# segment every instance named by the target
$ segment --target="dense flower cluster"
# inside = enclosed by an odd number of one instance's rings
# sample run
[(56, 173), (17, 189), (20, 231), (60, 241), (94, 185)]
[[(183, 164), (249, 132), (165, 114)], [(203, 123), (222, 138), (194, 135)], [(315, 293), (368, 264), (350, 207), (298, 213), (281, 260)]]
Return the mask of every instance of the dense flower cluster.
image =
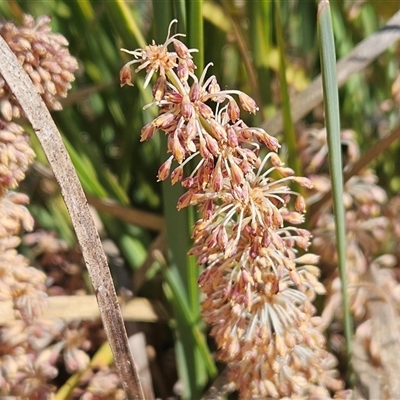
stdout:
[[(201, 216), (194, 226), (193, 234), (194, 244), (190, 252), (204, 269), (198, 280), (203, 297), (202, 306), (204, 319), (212, 326), (212, 333), (220, 350), (218, 356), (230, 366), (230, 379), (236, 383), (242, 399), (295, 397), (300, 398), (329, 398), (328, 388), (339, 390), (342, 383), (335, 378), (335, 358), (324, 349), (324, 337), (315, 327), (316, 322), (312, 302), (317, 293), (324, 293), (324, 287), (319, 281), (318, 257), (306, 252), (310, 242), (310, 232), (297, 226), (304, 221), (305, 201), (303, 197), (290, 189), (289, 183), (296, 182), (305, 187), (311, 187), (311, 181), (302, 177), (296, 177), (291, 169), (284, 166), (276, 152), (280, 146), (277, 140), (260, 128), (248, 126), (241, 118), (241, 109), (254, 114), (258, 109), (253, 99), (239, 90), (221, 90), (215, 76), (207, 77), (208, 65), (198, 78), (194, 73), (195, 68), (190, 49), (169, 32), (164, 45), (153, 44), (133, 51), (123, 50), (134, 57), (120, 71), (121, 85), (132, 84), (131, 65), (138, 64), (136, 71), (146, 70), (145, 85), (149, 84), (155, 74), (160, 73), (153, 86), (154, 102), (146, 106), (159, 106), (160, 114), (142, 129), (141, 140), (149, 140), (158, 129), (167, 135), (168, 151), (172, 155), (159, 167), (158, 180), (164, 180), (170, 177), (173, 184), (180, 182), (187, 192), (179, 199), (178, 207), (197, 206)], [(189, 175), (184, 176), (184, 166), (193, 159), (197, 164)], [(171, 44), (175, 50), (167, 50)]]
[[(60, 34), (52, 33), (49, 24), (50, 20), (49, 16), (43, 16), (35, 20), (31, 15), (25, 15), (23, 19), (23, 26), (19, 27), (10, 21), (0, 22), (0, 34), (10, 47), (29, 76), (48, 107), (54, 110), (60, 110), (62, 106), (56, 97), (66, 97), (68, 91), (71, 87), (71, 83), (74, 79), (74, 72), (78, 67), (77, 60), (69, 54), (67, 47), (69, 42)], [(23, 113), (21, 107), (13, 96), (3, 78), (0, 75), (0, 113), (2, 118), (7, 121), (20, 117)]]
[[(9, 21), (0, 21), (0, 34), (15, 54), (49, 108), (55, 110), (62, 109), (58, 97), (65, 97), (74, 79), (73, 73), (78, 67), (76, 59), (69, 54), (67, 47), (68, 43), (62, 35), (52, 33), (49, 25), (50, 19), (46, 15), (35, 20), (32, 16), (25, 15), (23, 19), (23, 26), (19, 27)], [(23, 111), (0, 73), (0, 195), (4, 196), (4, 191), (16, 188), (18, 184), (24, 177), (27, 169), (34, 159), (34, 153), (29, 145), (27, 135), (19, 124), (13, 121), (23, 116)]]
[(0, 118), (0, 195), (3, 195), (7, 189), (13, 189), (17, 187), (19, 182), (24, 178), (26, 170), (33, 161), (35, 155), (28, 142), (28, 137), (21, 126), (14, 122), (4, 120)]

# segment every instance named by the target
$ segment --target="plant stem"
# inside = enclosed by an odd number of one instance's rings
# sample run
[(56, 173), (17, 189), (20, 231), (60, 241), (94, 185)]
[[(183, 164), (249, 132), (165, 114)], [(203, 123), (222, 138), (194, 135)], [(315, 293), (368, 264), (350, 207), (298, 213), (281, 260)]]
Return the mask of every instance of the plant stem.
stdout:
[(341, 154), (340, 131), (340, 123), (338, 91), (336, 72), (336, 60), (332, 25), (329, 5), (329, 1), (325, 0), (320, 0), (318, 10), (318, 28), (320, 43), (321, 68), (325, 108), (325, 114), (328, 144), (329, 154), (329, 164), (331, 177), (333, 198), (333, 206), (335, 218), (336, 239), (338, 256), (338, 262), (341, 284), (343, 308), (344, 330), (347, 346), (347, 351), (348, 361), (350, 365), (352, 350), (352, 339), (353, 331), (347, 289), (346, 256), (346, 245), (345, 214), (343, 200), (343, 178)]

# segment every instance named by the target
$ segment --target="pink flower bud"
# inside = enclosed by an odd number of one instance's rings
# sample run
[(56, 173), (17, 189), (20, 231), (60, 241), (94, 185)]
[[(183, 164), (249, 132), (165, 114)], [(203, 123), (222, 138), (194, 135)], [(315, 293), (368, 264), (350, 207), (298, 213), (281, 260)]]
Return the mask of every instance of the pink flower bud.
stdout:
[(278, 167), (280, 167), (284, 165), (284, 164), (280, 159), (278, 155), (279, 154), (274, 153), (270, 153), (270, 160), (273, 166)]
[(233, 163), (231, 159), (230, 162), (230, 166), (231, 176), (232, 180), (235, 185), (239, 185), (243, 183), (244, 176), (243, 172), (239, 166), (234, 162)]
[(223, 185), (223, 177), (220, 165), (220, 159), (219, 161), (218, 159), (217, 164), (213, 172), (212, 171), (211, 185), (213, 189), (217, 192), (218, 192), (222, 189)]
[(301, 248), (306, 250), (310, 244), (309, 240), (307, 238), (301, 237), (296, 237), (296, 244)]
[(257, 112), (259, 108), (257, 106), (255, 102), (251, 97), (246, 94), (242, 92), (240, 92), (239, 95), (239, 100), (243, 109), (248, 112), (251, 113), (255, 114)]
[(227, 131), (227, 137), (229, 146), (233, 147), (234, 148), (238, 147), (239, 141), (238, 143), (238, 138), (236, 133), (232, 127), (228, 127), (226, 131)]
[(204, 135), (205, 141), (206, 141), (206, 145), (210, 152), (215, 156), (216, 156), (220, 153), (218, 144), (217, 140), (212, 137), (209, 135)]
[(283, 220), (282, 215), (278, 210), (274, 209), (273, 208), (272, 215), (272, 220), (274, 228), (279, 228), (283, 226)]
[(208, 236), (205, 242), (206, 246), (209, 248), (215, 247), (215, 246), (217, 243), (218, 230), (214, 228)]
[(208, 87), (208, 91), (210, 94), (217, 93), (221, 91), (220, 87), (215, 76), (213, 76), (210, 83)]
[(192, 59), (187, 59), (185, 60), (186, 62), (186, 67), (188, 70), (189, 71), (193, 73), (196, 68), (197, 68)]
[(300, 224), (304, 222), (304, 218), (303, 214), (300, 213), (295, 211), (289, 211), (291, 212), (286, 212), (283, 216), (284, 220), (290, 224), (296, 225)]
[(141, 134), (140, 141), (146, 141), (150, 139), (153, 135), (156, 129), (152, 122), (148, 123), (141, 129)]
[(183, 82), (185, 82), (187, 81), (189, 77), (189, 73), (188, 64), (186, 61), (186, 60), (179, 59), (177, 70), (177, 75), (179, 79)]
[(130, 86), (134, 86), (132, 82), (132, 72), (129, 66), (127, 65), (125, 65), (121, 68), (120, 73), (120, 86), (122, 87), (126, 84)]
[(157, 80), (152, 89), (152, 92), (154, 99), (158, 101), (162, 99), (164, 96), (166, 92), (167, 87), (166, 83), (166, 79), (165, 76), (161, 75)]
[(229, 117), (232, 122), (236, 122), (240, 117), (240, 111), (239, 107), (234, 99), (229, 99), (229, 102), (227, 108), (227, 112)]
[(292, 168), (286, 167), (276, 167), (277, 171), (284, 177), (294, 176), (294, 170)]
[(297, 212), (298, 211), (300, 213), (304, 213), (306, 208), (306, 204), (304, 199), (303, 196), (299, 195), (298, 195), (295, 202), (294, 206)]
[(163, 129), (163, 130), (167, 129), (171, 126), (175, 119), (175, 115), (174, 114), (170, 112), (167, 112), (160, 115), (153, 121), (153, 125), (157, 128)]
[(158, 170), (158, 181), (163, 181), (169, 177), (170, 171), (173, 158), (171, 157), (169, 157), (160, 167)]
[(191, 103), (192, 102), (198, 101), (200, 99), (201, 91), (201, 87), (199, 83), (198, 82), (194, 82), (191, 87), (190, 90), (189, 95)]
[(211, 154), (207, 147), (207, 144), (202, 134), (199, 138), (199, 148), (202, 158), (207, 159), (211, 157)]
[(191, 141), (196, 137), (197, 133), (196, 120), (195, 115), (192, 115), (188, 122), (186, 126), (186, 132), (187, 140), (190, 141)]
[(190, 205), (193, 194), (193, 192), (191, 191), (187, 191), (189, 192), (184, 193), (179, 199), (177, 203), (177, 209), (180, 210)]
[(203, 218), (208, 219), (210, 219), (211, 218), (214, 211), (214, 205), (212, 201), (213, 200), (207, 200), (204, 204), (202, 208), (202, 212)]
[(220, 124), (213, 119), (212, 119), (208, 122), (210, 122), (211, 131), (214, 137), (219, 141), (226, 141), (227, 139), (227, 134), (225, 128)]
[(174, 156), (174, 157), (179, 164), (182, 163), (183, 160), (185, 156), (185, 151), (181, 143), (180, 142), (178, 134), (177, 135), (175, 131), (175, 134), (173, 134), (172, 147), (172, 152)]
[(172, 185), (173, 185), (178, 182), (182, 180), (183, 174), (183, 168), (182, 166), (178, 166), (171, 174), (171, 181)]
[(226, 230), (224, 226), (221, 226), (218, 231), (217, 240), (218, 244), (221, 249), (225, 249), (226, 245), (227, 247), (228, 239), (228, 235)]
[(185, 44), (178, 40), (173, 40), (173, 45), (178, 57), (185, 59), (187, 58), (191, 58), (191, 56), (189, 50)]
[(201, 102), (197, 104), (198, 108), (198, 109), (201, 116), (207, 120), (210, 120), (213, 116), (213, 110), (207, 105)]
[(165, 100), (174, 104), (180, 104), (182, 101), (183, 96), (181, 93), (175, 92), (167, 92), (165, 95)]
[(309, 189), (313, 188), (313, 184), (312, 183), (308, 178), (304, 177), (293, 177), (293, 180), (298, 183), (302, 186), (307, 188)]
[(193, 109), (192, 103), (191, 103), (188, 95), (186, 94), (185, 94), (182, 99), (181, 108), (181, 113), (184, 119), (187, 120), (191, 117)]
[[(302, 264), (309, 264), (314, 265), (319, 263), (320, 256), (317, 255), (312, 253), (307, 253), (303, 255), (297, 258), (296, 257), (296, 262)], [(319, 269), (317, 267), (314, 271), (318, 273), (319, 273)], [(315, 272), (314, 275), (316, 275)]]
[(262, 246), (266, 248), (271, 244), (272, 240), (270, 235), (268, 231), (269, 230), (265, 230), (262, 237)]
[(253, 259), (257, 258), (259, 255), (259, 243), (255, 240), (254, 240), (250, 248), (249, 253), (250, 257)]
[(276, 151), (281, 147), (278, 140), (275, 138), (269, 135), (265, 132), (260, 132), (257, 130), (258, 131), (254, 131), (255, 137), (269, 149), (273, 151)]
[(189, 189), (194, 187), (195, 181), (196, 180), (192, 177), (187, 177), (181, 180), (181, 184), (185, 189)]

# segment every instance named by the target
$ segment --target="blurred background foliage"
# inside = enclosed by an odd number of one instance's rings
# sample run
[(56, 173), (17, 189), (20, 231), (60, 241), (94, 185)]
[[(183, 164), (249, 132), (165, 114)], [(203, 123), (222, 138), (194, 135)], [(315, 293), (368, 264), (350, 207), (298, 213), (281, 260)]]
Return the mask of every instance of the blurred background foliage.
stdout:
[[(164, 221), (150, 229), (145, 222), (148, 213), (140, 217), (140, 212), (151, 212), (167, 220), (168, 269), (161, 261), (147, 271), (147, 282), (133, 294), (149, 297), (160, 296), (160, 282), (154, 276), (162, 276), (163, 296), (169, 300), (172, 318), (170, 326), (175, 347), (178, 374), (184, 387), (184, 397), (196, 399), (217, 371), (209, 350), (200, 317), (196, 280), (197, 272), (195, 261), (187, 258), (193, 214), (176, 214), (175, 205), (180, 188), (171, 189), (169, 183), (156, 183), (157, 168), (166, 159), (164, 138), (156, 135), (150, 142), (139, 143), (141, 127), (155, 117), (156, 108), (141, 109), (153, 99), (150, 89), (143, 90), (143, 76), (134, 74), (135, 87), (119, 87), (119, 70), (128, 59), (126, 54), (120, 52), (121, 47), (133, 50), (154, 40), (164, 43), (170, 19), (179, 19), (177, 31), (187, 34), (186, 40), (189, 47), (201, 48), (196, 57), (199, 77), (203, 65), (211, 62), (215, 65), (208, 72), (217, 76), (221, 87), (240, 89), (254, 97), (261, 111), (248, 122), (258, 125), (273, 116), (282, 106), (280, 67), (284, 61), (289, 96), (304, 89), (319, 73), (316, 25), (317, 1), (227, 1), (141, 0), (134, 1), (62, 0), (32, 1), (3, 0), (0, 4), (0, 15), (5, 19), (20, 21), (24, 12), (36, 16), (46, 14), (52, 17), (53, 31), (62, 33), (69, 40), (71, 53), (79, 60), (80, 68), (69, 97), (63, 101), (64, 110), (52, 114), (62, 134), (85, 191), (91, 197), (100, 217), (103, 237), (110, 238), (116, 245), (130, 275), (148, 263), (148, 249), (164, 228)], [(352, 76), (340, 90), (341, 127), (356, 130), (362, 151), (366, 150), (399, 122), (398, 104), (400, 100), (398, 74), (399, 54), (392, 48), (364, 71)], [(331, 2), (337, 57), (345, 56), (360, 41), (380, 28), (398, 8), (397, 2), (336, 0)], [(27, 179), (23, 188), (31, 197), (31, 210), (38, 226), (55, 231), (71, 245), (75, 240), (66, 210), (36, 138), (32, 134), (32, 143), (37, 155), (37, 164)], [(398, 145), (389, 149), (389, 155), (375, 161), (379, 177), (389, 190), (396, 193), (400, 188)], [(114, 207), (129, 207), (140, 211), (136, 219), (117, 218), (97, 205), (106, 199), (113, 200)], [(323, 124), (322, 109), (317, 107), (302, 124)], [(285, 161), (292, 167), (297, 161), (289, 158)], [(277, 24), (277, 14), (281, 23)]]

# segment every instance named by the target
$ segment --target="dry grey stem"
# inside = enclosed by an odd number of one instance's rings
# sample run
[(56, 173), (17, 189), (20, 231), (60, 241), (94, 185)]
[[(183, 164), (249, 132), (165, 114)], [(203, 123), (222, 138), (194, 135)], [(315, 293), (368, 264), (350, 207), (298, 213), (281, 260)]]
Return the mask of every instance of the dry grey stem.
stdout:
[[(361, 42), (347, 55), (337, 62), (337, 74), (339, 88), (348, 80), (351, 75), (362, 70), (400, 38), (400, 11), (397, 11), (384, 27)], [(319, 104), (321, 103), (323, 99), (321, 74), (306, 89), (295, 95), (291, 102), (292, 116), (293, 122), (297, 122)], [(276, 135), (282, 131), (283, 127), (282, 112), (279, 113), (264, 123), (262, 127), (268, 134)]]
[(2, 37), (0, 35), (0, 72), (20, 104), (31, 124), (41, 144), (56, 178), (61, 188), (61, 192), (67, 207), (77, 236), (96, 296), (101, 316), (114, 357), (118, 372), (129, 400), (137, 399), (144, 400), (139, 378), (128, 344), (128, 340), (121, 312), (106, 258), (82, 188), (69, 156), (56, 126), (49, 112), (30, 79)]

